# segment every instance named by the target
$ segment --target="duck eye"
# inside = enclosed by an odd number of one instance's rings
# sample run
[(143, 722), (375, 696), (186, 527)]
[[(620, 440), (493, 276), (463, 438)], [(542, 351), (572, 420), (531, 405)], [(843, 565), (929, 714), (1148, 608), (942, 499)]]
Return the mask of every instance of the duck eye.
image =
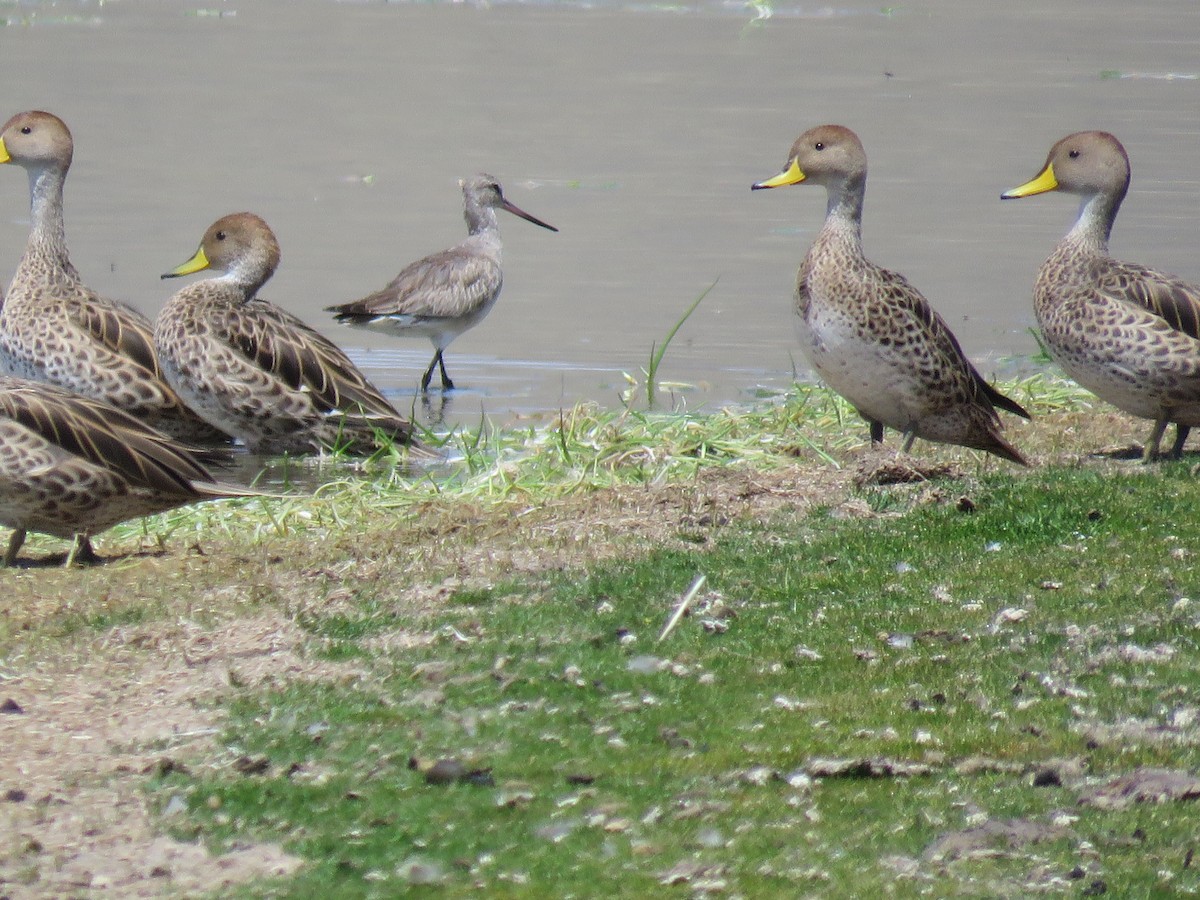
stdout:
[(1080, 157), (1080, 151), (1076, 149), (1069, 150), (1069, 157), (1073, 159)]
[(20, 130), (22, 134), (27, 135), (31, 134), (32, 130), (31, 126), (23, 126)]
[(215, 236), (218, 241), (224, 241), (226, 238), (226, 233), (223, 231), (218, 231)]
[(823, 142), (818, 141), (814, 145), (814, 150), (821, 151), (826, 148)]

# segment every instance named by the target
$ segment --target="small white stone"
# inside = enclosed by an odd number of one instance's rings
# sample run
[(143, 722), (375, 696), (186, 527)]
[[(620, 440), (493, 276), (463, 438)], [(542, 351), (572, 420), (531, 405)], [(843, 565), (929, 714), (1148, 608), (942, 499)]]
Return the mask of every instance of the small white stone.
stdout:
[(1023, 608), (1009, 607), (1002, 610), (996, 615), (996, 623), (1016, 623), (1022, 621), (1027, 618), (1029, 614), (1027, 610)]

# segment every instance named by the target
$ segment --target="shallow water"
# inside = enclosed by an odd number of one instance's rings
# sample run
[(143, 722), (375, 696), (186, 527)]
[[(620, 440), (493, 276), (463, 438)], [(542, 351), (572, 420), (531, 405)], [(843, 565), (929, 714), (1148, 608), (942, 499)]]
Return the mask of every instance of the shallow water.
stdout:
[[(462, 390), (417, 408), (423, 418), (475, 424), (484, 414), (496, 423), (589, 400), (614, 407), (670, 328), (702, 290), (716, 284), (668, 350), (659, 378), (688, 385), (668, 397), (693, 409), (749, 400), (808, 374), (789, 321), (793, 272), (824, 212), (824, 193), (812, 187), (750, 194), (749, 184), (778, 171), (796, 134), (814, 124), (840, 121), (860, 133), (871, 161), (864, 236), (869, 256), (907, 275), (942, 313), (986, 372), (1009, 372), (1032, 352), (1030, 290), (1035, 271), (1075, 214), (1073, 200), (1057, 195), (1001, 204), (998, 194), (1036, 174), (1052, 141), (1072, 130), (1103, 127), (1121, 137), (1133, 160), (1134, 182), (1114, 235), (1113, 252), (1200, 281), (1200, 4), (1192, 2), (918, 2), (882, 8), (878, 2), (748, 4), (726, 3), (339, 3), (328, 0), (29, 2), (0, 2), (0, 72), (6, 115), (34, 106), (59, 113), (74, 130), (77, 155), (67, 187), (68, 238), (75, 262), (93, 288), (154, 314), (177, 285), (157, 277), (190, 256), (208, 224), (224, 213), (247, 208), (264, 216), (280, 236), (285, 259), (263, 295), (290, 308), (342, 343), (402, 408), (408, 408), (431, 351), (427, 341), (397, 339), (337, 326), (321, 308), (380, 288), (406, 263), (464, 236), (457, 178), (480, 170), (498, 175), (512, 201), (562, 230), (556, 235), (502, 214), (507, 285), (489, 319), (449, 348), (447, 366)], [(27, 230), (27, 187), (19, 169), (0, 168), (0, 272), (12, 272)]]

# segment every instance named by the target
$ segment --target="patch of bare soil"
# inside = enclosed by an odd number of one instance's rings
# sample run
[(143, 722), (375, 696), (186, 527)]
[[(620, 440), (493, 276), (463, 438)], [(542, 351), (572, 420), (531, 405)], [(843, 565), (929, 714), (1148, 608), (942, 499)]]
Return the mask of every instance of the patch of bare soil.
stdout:
[(1200, 799), (1200, 779), (1185, 771), (1150, 768), (1142, 768), (1110, 780), (1100, 785), (1086, 789), (1080, 794), (1079, 803), (1109, 809), (1119, 809), (1138, 803), (1163, 803), (1171, 801), (1192, 801)]
[[(766, 471), (739, 466), (704, 468), (691, 478), (659, 484), (580, 490), (527, 503), (518, 498), (497, 505), (470, 502), (434, 503), (417, 512), (412, 522), (389, 522), (386, 531), (357, 532), (332, 539), (324, 547), (309, 549), (310, 570), (339, 586), (316, 600), (327, 615), (329, 603), (381, 585), (404, 585), (403, 609), (407, 616), (443, 606), (446, 599), (463, 588), (477, 588), (517, 576), (576, 569), (621, 556), (646, 553), (660, 547), (701, 549), (721, 528), (737, 520), (764, 519), (781, 510), (807, 511), (815, 506), (842, 504), (853, 491), (853, 473), (829, 466), (798, 465)], [(291, 587), (288, 596), (299, 596)]]
[(14, 898), (75, 896), (100, 891), (110, 897), (145, 897), (206, 892), (253, 879), (292, 873), (302, 862), (273, 845), (249, 845), (221, 855), (156, 834), (141, 788), (147, 771), (211, 745), (218, 725), (206, 705), (233, 685), (260, 685), (264, 682), (353, 677), (352, 669), (300, 656), (302, 631), (276, 613), (265, 613), (208, 631), (187, 623), (113, 629), (96, 645), (76, 649), (69, 658), (44, 659), (0, 685), (0, 701), (10, 700), (0, 718), (0, 867), (0, 895)]
[(936, 863), (943, 863), (954, 859), (996, 855), (1000, 852), (1019, 852), (1030, 844), (1057, 839), (1068, 833), (1066, 829), (1054, 824), (1041, 823), (1026, 819), (989, 819), (979, 824), (965, 829), (942, 834), (927, 847), (922, 855), (924, 861)]

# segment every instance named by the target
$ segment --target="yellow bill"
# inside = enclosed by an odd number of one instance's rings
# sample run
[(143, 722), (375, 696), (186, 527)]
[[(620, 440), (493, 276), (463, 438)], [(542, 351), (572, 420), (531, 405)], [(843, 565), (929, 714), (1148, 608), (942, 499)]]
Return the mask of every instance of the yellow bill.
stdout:
[(789, 166), (776, 176), (752, 185), (752, 190), (772, 188), (802, 183), (808, 176), (800, 169), (797, 158), (793, 158)]
[(1043, 193), (1057, 189), (1059, 185), (1054, 173), (1052, 164), (1047, 164), (1044, 170), (1032, 180), (1001, 195), (1001, 199), (1015, 199)]
[(7, 163), (11, 161), (11, 158), (4, 143), (3, 138), (0, 138), (0, 163)]
[(162, 275), (163, 279), (182, 276), (194, 273), (209, 268), (210, 264), (201, 246), (197, 251), (195, 255), (187, 261), (171, 271)]

